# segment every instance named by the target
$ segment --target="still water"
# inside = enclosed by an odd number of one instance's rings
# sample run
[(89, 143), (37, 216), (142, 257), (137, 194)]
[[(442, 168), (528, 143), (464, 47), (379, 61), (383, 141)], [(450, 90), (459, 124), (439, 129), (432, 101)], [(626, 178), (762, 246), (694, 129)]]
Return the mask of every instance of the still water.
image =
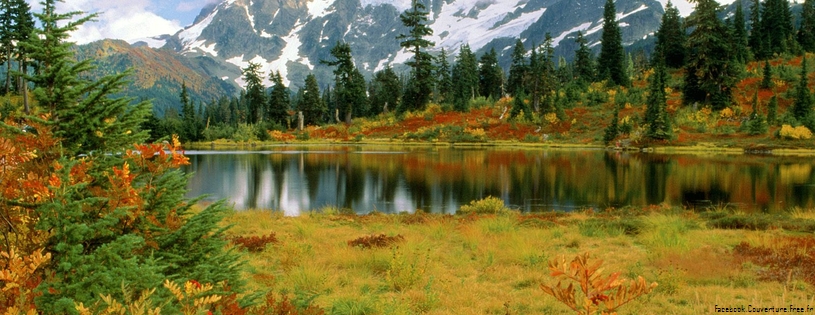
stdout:
[(393, 213), (418, 209), (438, 213), (454, 213), (459, 206), (487, 196), (500, 197), (512, 208), (524, 211), (570, 210), (592, 207), (597, 208), (667, 204), (699, 208), (710, 206), (733, 206), (749, 211), (782, 211), (796, 207), (815, 207), (815, 159), (808, 157), (787, 157), (736, 155), (671, 155), (578, 150), (414, 148), (332, 146), (328, 147), (276, 147), (263, 151), (187, 151), (191, 164), (184, 170), (192, 173), (188, 196), (210, 195), (205, 200), (225, 199), (237, 209), (272, 209), (295, 215), (329, 206), (352, 209), (358, 213), (378, 212)]

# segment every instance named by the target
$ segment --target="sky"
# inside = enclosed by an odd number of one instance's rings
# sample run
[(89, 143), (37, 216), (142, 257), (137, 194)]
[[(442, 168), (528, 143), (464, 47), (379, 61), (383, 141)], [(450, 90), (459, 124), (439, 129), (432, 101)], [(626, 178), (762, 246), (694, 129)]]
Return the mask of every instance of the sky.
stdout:
[[(104, 38), (117, 38), (131, 41), (136, 39), (165, 34), (173, 34), (185, 26), (190, 25), (203, 7), (208, 3), (214, 2), (217, 0), (69, 0), (57, 3), (57, 12), (78, 11), (101, 13), (97, 21), (87, 23), (72, 35), (72, 40), (79, 44), (83, 44)], [(31, 6), (33, 12), (40, 12), (42, 7), (37, 0), (26, 0)]]

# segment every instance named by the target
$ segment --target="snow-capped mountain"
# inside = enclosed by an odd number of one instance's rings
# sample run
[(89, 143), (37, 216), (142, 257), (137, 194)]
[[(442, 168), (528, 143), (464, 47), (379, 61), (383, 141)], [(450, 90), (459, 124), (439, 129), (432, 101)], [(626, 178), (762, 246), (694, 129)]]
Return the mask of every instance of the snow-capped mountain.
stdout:
[[(407, 32), (398, 16), (410, 6), (410, 0), (224, 0), (204, 8), (193, 24), (169, 37), (153, 39), (144, 42), (152, 47), (163, 46), (186, 56), (218, 65), (217, 77), (243, 85), (240, 72), (250, 62), (260, 63), (265, 74), (279, 70), (287, 84), (297, 88), (308, 73), (313, 72), (324, 85), (334, 79), (330, 69), (319, 63), (330, 58), (329, 49), (341, 40), (351, 45), (356, 64), (364, 72), (370, 74), (390, 64), (396, 66), (409, 60), (411, 56), (399, 46), (398, 35)], [(422, 0), (430, 12), (428, 23), (435, 32), (430, 39), (435, 42), (434, 52), (444, 48), (454, 57), (462, 44), (469, 44), (474, 51), (481, 52), (495, 48), (506, 62), (516, 39), (521, 38), (528, 48), (543, 42), (547, 31), (554, 39), (556, 53), (570, 59), (575, 49), (574, 38), (578, 30), (584, 32), (591, 45), (599, 44), (605, 0)], [(622, 31), (624, 44), (629, 44), (649, 36), (658, 28), (665, 0), (616, 0), (617, 18)]]

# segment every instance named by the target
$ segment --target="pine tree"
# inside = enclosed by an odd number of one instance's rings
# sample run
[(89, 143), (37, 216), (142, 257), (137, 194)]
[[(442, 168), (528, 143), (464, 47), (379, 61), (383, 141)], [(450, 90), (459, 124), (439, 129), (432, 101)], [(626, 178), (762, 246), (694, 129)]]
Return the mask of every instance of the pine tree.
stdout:
[(694, 29), (688, 38), (688, 56), (685, 74), (685, 84), (683, 90), (684, 104), (691, 104), (698, 102), (711, 105), (716, 110), (723, 109), (732, 102), (732, 90), (735, 84), (738, 73), (732, 61), (731, 48), (726, 38), (729, 33), (718, 17), (720, 6), (715, 0), (697, 0), (696, 9), (687, 20), (688, 26)]
[(602, 44), (599, 60), (603, 60), (598, 65), (599, 78), (608, 79), (611, 84), (623, 86), (628, 86), (630, 82), (629, 78), (625, 76), (624, 60), (625, 56), (622, 44), (622, 38), (618, 23), (616, 21), (616, 8), (613, 0), (607, 0), (604, 8), (603, 31), (601, 40)]
[(764, 4), (764, 9), (761, 15), (761, 27), (766, 40), (764, 44), (767, 48), (764, 57), (769, 57), (773, 54), (782, 54), (790, 51), (791, 45), (789, 41), (792, 37), (793, 33), (792, 19), (788, 0), (766, 0)]
[(331, 55), (337, 60), (331, 61), (321, 61), (321, 63), (337, 68), (333, 72), (335, 75), (335, 99), (336, 105), (344, 119), (346, 124), (350, 124), (354, 111), (360, 111), (367, 103), (366, 88), (363, 77), (361, 87), (359, 79), (361, 75), (355, 66), (352, 58), (350, 45), (346, 43), (342, 43), (338, 42), (331, 50)]
[(604, 131), (604, 135), (603, 140), (606, 145), (610, 144), (618, 136), (619, 132), (619, 110), (617, 106), (614, 106), (614, 110), (613, 112), (611, 121)]
[(557, 89), (557, 80), (555, 76), (554, 52), (553, 39), (548, 31), (545, 35), (545, 39), (543, 45), (540, 46), (540, 51), (538, 54), (539, 60), (537, 69), (539, 69), (537, 73), (533, 72), (533, 75), (540, 78), (540, 95), (539, 99), (542, 100), (542, 104), (533, 103), (534, 110), (537, 112), (551, 113), (555, 112), (554, 103), (552, 99), (554, 93)]
[(493, 47), (493, 49), (483, 55), (480, 59), (479, 76), (479, 83), (481, 94), (482, 96), (496, 100), (502, 96), (503, 77), (503, 73), (498, 63), (497, 54)]
[(808, 87), (808, 80), (807, 76), (808, 72), (807, 65), (807, 58), (804, 56), (801, 66), (801, 73), (799, 83), (796, 88), (796, 96), (793, 105), (790, 109), (793, 117), (800, 123), (804, 123), (812, 114), (813, 99), (812, 98), (811, 93)]
[(773, 125), (777, 124), (777, 119), (778, 103), (777, 98), (774, 94), (770, 100), (768, 106), (767, 120), (768, 124)]
[(749, 59), (748, 36), (745, 23), (745, 20), (742, 3), (739, 1), (737, 4), (735, 13), (733, 19), (732, 32), (733, 52), (732, 57), (741, 64), (745, 64)]
[(772, 74), (772, 72), (769, 61), (765, 59), (765, 61), (763, 71), (763, 77), (762, 81), (760, 85), (760, 88), (765, 89), (769, 89), (773, 87)]
[(478, 64), (475, 54), (471, 51), (469, 45), (462, 45), (459, 52), (456, 63), (453, 67), (452, 76), (455, 80), (453, 82), (453, 86), (454, 108), (458, 111), (463, 112), (469, 110), (469, 101), (479, 94), (479, 87)]
[(518, 95), (521, 91), (525, 92), (526, 83), (525, 81), (528, 75), (528, 66), (526, 62), (526, 50), (522, 41), (518, 39), (515, 44), (512, 54), (512, 61), (510, 66), (509, 75), (507, 82), (507, 92), (513, 95)]
[(761, 9), (762, 5), (759, 0), (751, 0), (750, 25), (750, 30), (748, 40), (748, 44), (752, 52), (755, 59), (765, 59), (767, 55), (765, 51), (765, 37), (761, 22)]
[(179, 97), (181, 102), (182, 112), (182, 129), (179, 135), (183, 141), (198, 141), (200, 138), (200, 125), (194, 109), (194, 106), (189, 97), (188, 91), (185, 82), (182, 82), (182, 90)]
[[(104, 77), (96, 81), (82, 79), (91, 68), (91, 60), (75, 62), (71, 44), (67, 43), (68, 33), (93, 16), (74, 18), (81, 13), (55, 13), (55, 0), (45, 0), (43, 4), (43, 12), (37, 15), (40, 27), (24, 46), (40, 70), (27, 78), (35, 84), (34, 94), (41, 112), (52, 113), (45, 128), (54, 131), (61, 142), (53, 152), (39, 156), (50, 176), (47, 195), (36, 208), (36, 228), (49, 236), (44, 248), (53, 258), (37, 291), (40, 295), (36, 300), (38, 310), (47, 314), (76, 314), (75, 303), (94, 304), (105, 294), (123, 301), (123, 286), (135, 292), (160, 287), (164, 279), (179, 281), (194, 280), (214, 284), (226, 281), (238, 291), (241, 287), (236, 255), (226, 251), (223, 229), (217, 225), (226, 210), (220, 202), (194, 214), (190, 209), (193, 203), (185, 200), (186, 176), (179, 171), (165, 171), (187, 163), (179, 153), (180, 145), (176, 140), (172, 145), (137, 145), (136, 150), (126, 150), (145, 140), (147, 135), (138, 129), (148, 111), (149, 103), (142, 102), (132, 105), (130, 99), (110, 96), (121, 92), (127, 73)], [(156, 294), (163, 297), (171, 294), (165, 290)]]
[(266, 115), (271, 121), (285, 127), (287, 124), (289, 115), (288, 111), (291, 105), (290, 92), (283, 82), (283, 79), (279, 71), (270, 75), (270, 78), (273, 83), (271, 94), (269, 95), (268, 111)]
[(587, 45), (587, 42), (583, 36), (582, 32), (578, 31), (576, 42), (578, 44), (578, 48), (575, 52), (575, 60), (574, 62), (576, 78), (581, 82), (587, 83), (593, 81), (595, 76), (594, 73), (594, 63), (591, 51)]
[[(401, 88), (402, 84), (393, 69), (388, 65), (386, 68), (375, 73), (374, 77), (369, 87), (369, 98), (372, 110), (372, 114), (377, 114), (392, 110), (398, 107), (399, 101), (401, 97)], [(450, 80), (450, 76), (448, 72), (447, 79)], [(438, 81), (443, 83), (443, 80)]]
[(748, 128), (748, 133), (751, 135), (757, 135), (766, 134), (768, 130), (768, 126), (764, 116), (760, 114), (759, 109), (759, 103), (758, 90), (756, 90), (754, 95), (753, 104), (753, 108), (751, 113), (749, 117)]
[(323, 117), (327, 116), (327, 106), (324, 99), (321, 96), (318, 84), (316, 78), (313, 74), (308, 74), (305, 80), (305, 86), (302, 90), (302, 94), (297, 103), (297, 110), (303, 113), (305, 125), (318, 125), (324, 121)]
[(803, 49), (808, 52), (815, 52), (815, 1), (811, 0), (805, 0), (802, 6), (802, 9), (800, 17), (800, 26), (797, 33), (797, 40)]
[(685, 63), (685, 53), (686, 33), (682, 23), (681, 17), (677, 8), (669, 1), (666, 6), (665, 13), (663, 14), (660, 26), (657, 32), (657, 42), (655, 50), (655, 56), (661, 56), (665, 65), (671, 68), (681, 68)]
[[(449, 103), (452, 101), (453, 81), (451, 75), (451, 67), (448, 60), (448, 56), (446, 50), (442, 47), (440, 54), (437, 58), (437, 64), (435, 74), (437, 85), (437, 101), (444, 103)], [(398, 102), (393, 102), (391, 108), (395, 107)], [(398, 78), (394, 73), (393, 77), (398, 82)], [(393, 73), (392, 68), (389, 72)], [(386, 70), (391, 68), (389, 66)]]
[(649, 93), (646, 102), (646, 109), (644, 115), (644, 122), (649, 125), (646, 133), (646, 137), (657, 140), (666, 140), (671, 138), (670, 121), (667, 112), (667, 97), (665, 93), (665, 87), (667, 75), (665, 67), (661, 62), (657, 62), (655, 68), (655, 72), (651, 77), (649, 84)]
[(250, 61), (246, 68), (242, 69), (243, 78), (246, 83), (246, 105), (248, 109), (248, 113), (247, 122), (253, 124), (263, 121), (267, 117), (264, 117), (264, 108), (266, 108), (267, 99), (265, 90), (267, 90), (262, 81), (263, 74), (260, 70), (261, 65)]
[(417, 0), (412, 0), (412, 4), (410, 9), (405, 11), (400, 17), (404, 26), (410, 29), (409, 34), (402, 34), (396, 37), (402, 41), (399, 46), (410, 50), (413, 54), (414, 59), (405, 63), (411, 67), (411, 76), (408, 82), (408, 87), (401, 103), (404, 110), (422, 110), (429, 101), (435, 83), (433, 79), (433, 57), (426, 51), (428, 47), (433, 47), (435, 44), (425, 38), (433, 34), (433, 30), (427, 25), (428, 17), (428, 12), (423, 4)]

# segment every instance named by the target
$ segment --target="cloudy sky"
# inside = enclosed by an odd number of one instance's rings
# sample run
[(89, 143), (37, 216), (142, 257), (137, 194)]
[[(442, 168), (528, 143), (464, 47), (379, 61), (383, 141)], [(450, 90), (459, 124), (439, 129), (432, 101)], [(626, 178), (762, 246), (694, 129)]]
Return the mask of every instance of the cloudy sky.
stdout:
[[(217, 0), (69, 0), (64, 2), (58, 2), (57, 8), (59, 12), (74, 11), (97, 12), (101, 13), (97, 22), (91, 22), (86, 24), (73, 35), (73, 40), (80, 44), (103, 38), (115, 38), (130, 40), (163, 34), (171, 34), (190, 24), (205, 5)], [(27, 0), (32, 7), (32, 11), (37, 12), (42, 11), (38, 0)]]

